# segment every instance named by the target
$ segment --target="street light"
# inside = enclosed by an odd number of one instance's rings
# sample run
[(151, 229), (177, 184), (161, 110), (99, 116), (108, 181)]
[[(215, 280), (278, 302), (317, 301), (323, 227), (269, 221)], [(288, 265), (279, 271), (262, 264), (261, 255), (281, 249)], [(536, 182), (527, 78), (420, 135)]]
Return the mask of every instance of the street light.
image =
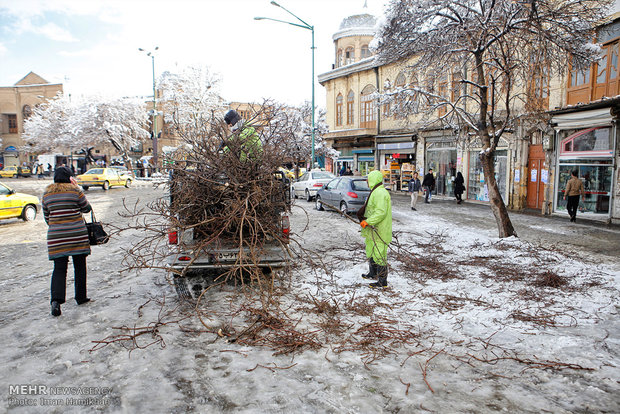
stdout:
[(152, 52), (141, 48), (137, 49), (142, 52), (146, 52), (148, 57), (149, 55), (152, 60), (152, 68), (153, 90), (153, 108), (152, 112), (153, 118), (153, 159), (155, 171), (157, 171), (158, 161), (158, 143), (157, 120), (156, 97), (156, 83), (155, 79), (154, 56), (154, 52), (160, 49), (156, 46)]
[(312, 44), (311, 48), (312, 52), (312, 103), (311, 101), (312, 109), (312, 141), (311, 164), (310, 169), (314, 168), (315, 158), (315, 78), (314, 72), (315, 68), (315, 55), (314, 32), (314, 26), (310, 25), (278, 3), (271, 0), (271, 4), (280, 8), (281, 8), (301, 22), (301, 24), (265, 17), (255, 17), (254, 20), (269, 20), (281, 23), (283, 23), (306, 29), (311, 31), (312, 39)]

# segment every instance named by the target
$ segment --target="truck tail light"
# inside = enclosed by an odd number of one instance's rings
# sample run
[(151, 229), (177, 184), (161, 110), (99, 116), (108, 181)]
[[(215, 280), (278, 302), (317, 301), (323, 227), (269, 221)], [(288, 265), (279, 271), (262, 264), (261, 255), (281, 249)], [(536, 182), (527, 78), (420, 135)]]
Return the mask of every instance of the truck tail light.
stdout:
[(290, 233), (290, 221), (288, 216), (285, 215), (281, 217), (281, 219), (282, 233), (284, 238), (288, 240)]
[(172, 231), (168, 233), (168, 240), (169, 244), (173, 245), (177, 245), (178, 243), (178, 232), (176, 231)]
[(358, 198), (358, 197), (357, 193), (353, 192), (347, 192), (347, 196), (351, 197), (352, 198)]

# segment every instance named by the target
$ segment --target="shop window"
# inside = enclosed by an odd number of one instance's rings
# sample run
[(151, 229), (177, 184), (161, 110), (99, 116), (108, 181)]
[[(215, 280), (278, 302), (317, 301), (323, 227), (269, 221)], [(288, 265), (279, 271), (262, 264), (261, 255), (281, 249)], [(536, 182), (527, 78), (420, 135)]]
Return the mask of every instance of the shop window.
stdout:
[(351, 126), (354, 122), (354, 93), (352, 90), (348, 92), (347, 99), (347, 124)]
[(355, 52), (352, 46), (345, 49), (345, 65), (348, 65), (355, 62)]
[(336, 126), (342, 126), (343, 116), (342, 112), (343, 110), (343, 98), (342, 94), (338, 94), (337, 98), (336, 99)]
[[(467, 191), (467, 199), (483, 201), (489, 201), (487, 182), (485, 178), (483, 168), (479, 156), (479, 151), (471, 151), (469, 154), (469, 173)], [(508, 166), (507, 150), (496, 150), (494, 167), (495, 171), (495, 177), (501, 197), (506, 200), (507, 193), (507, 164)]]
[(18, 133), (17, 122), (17, 115), (13, 114), (9, 114), (8, 116), (7, 114), (8, 128), (8, 132), (11, 133)]
[(360, 128), (372, 128), (376, 127), (376, 99), (374, 95), (375, 87), (371, 85), (367, 85), (362, 91), (361, 95), (360, 104)]
[(558, 168), (558, 183), (556, 195), (556, 211), (566, 211), (566, 200), (564, 200), (564, 193), (567, 183), (571, 176), (571, 172), (576, 170), (584, 185), (585, 199), (580, 199), (578, 208), (581, 213), (609, 214), (611, 194), (611, 184), (613, 176), (612, 158), (606, 160), (594, 159), (568, 160), (562, 161)]
[(435, 142), (429, 144), (427, 148), (427, 169), (432, 167), (436, 181), (436, 185), (433, 194), (448, 195), (452, 195), (454, 190), (453, 186), (456, 173), (457, 153), (454, 142)]
[(605, 156), (607, 157), (613, 155), (613, 142), (611, 133), (612, 131), (611, 127), (597, 127), (579, 131), (562, 140), (560, 147), (560, 157), (567, 158), (565, 157), (586, 156)]

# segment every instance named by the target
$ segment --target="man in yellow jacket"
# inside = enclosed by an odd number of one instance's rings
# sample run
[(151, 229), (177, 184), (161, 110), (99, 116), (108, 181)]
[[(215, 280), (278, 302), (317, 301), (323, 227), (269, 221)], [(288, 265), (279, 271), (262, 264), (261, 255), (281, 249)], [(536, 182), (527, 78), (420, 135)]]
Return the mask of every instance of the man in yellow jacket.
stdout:
[(223, 149), (226, 152), (231, 151), (238, 152), (239, 159), (243, 162), (249, 159), (258, 159), (262, 153), (262, 143), (254, 127), (244, 124), (244, 122), (240, 115), (234, 110), (229, 110), (225, 115), (224, 119), (226, 123), (231, 129), (233, 133), (228, 139), (228, 141)]
[(387, 251), (389, 243), (392, 241), (392, 215), (391, 198), (389, 193), (382, 185), (383, 179), (383, 175), (380, 171), (376, 171), (369, 172), (368, 179), (369, 186), (372, 190), (365, 205), (363, 219), (360, 224), (362, 228), (362, 235), (365, 239), (366, 250), (366, 254), (370, 264), (368, 274), (361, 276), (366, 279), (372, 279), (377, 278), (376, 282), (369, 284), (373, 288), (383, 288), (387, 287), (388, 266), (387, 263)]

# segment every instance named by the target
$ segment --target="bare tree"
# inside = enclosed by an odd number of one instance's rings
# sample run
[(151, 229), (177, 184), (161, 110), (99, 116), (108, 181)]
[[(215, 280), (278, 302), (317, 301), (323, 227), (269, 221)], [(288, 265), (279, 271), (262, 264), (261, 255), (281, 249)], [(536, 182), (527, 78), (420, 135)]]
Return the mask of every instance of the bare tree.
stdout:
[[(445, 128), (453, 128), (462, 137), (473, 135), (480, 141), (482, 149), (479, 155), (488, 189), (490, 205), (497, 222), (500, 238), (516, 235), (496, 182), (494, 162), (496, 148), (503, 134), (513, 132), (520, 118), (527, 115), (525, 103), (530, 99), (528, 88), (533, 76), (556, 76), (565, 73), (569, 55), (573, 59), (572, 64), (578, 66), (588, 64), (597, 58), (598, 47), (591, 44), (595, 27), (605, 15), (612, 1), (604, 0), (392, 0), (376, 43), (378, 58), (385, 63), (400, 61), (405, 62), (415, 75), (409, 85), (390, 92), (395, 97), (396, 107), (407, 112), (425, 112), (433, 122)], [(452, 93), (447, 86), (450, 81), (458, 85)]]

